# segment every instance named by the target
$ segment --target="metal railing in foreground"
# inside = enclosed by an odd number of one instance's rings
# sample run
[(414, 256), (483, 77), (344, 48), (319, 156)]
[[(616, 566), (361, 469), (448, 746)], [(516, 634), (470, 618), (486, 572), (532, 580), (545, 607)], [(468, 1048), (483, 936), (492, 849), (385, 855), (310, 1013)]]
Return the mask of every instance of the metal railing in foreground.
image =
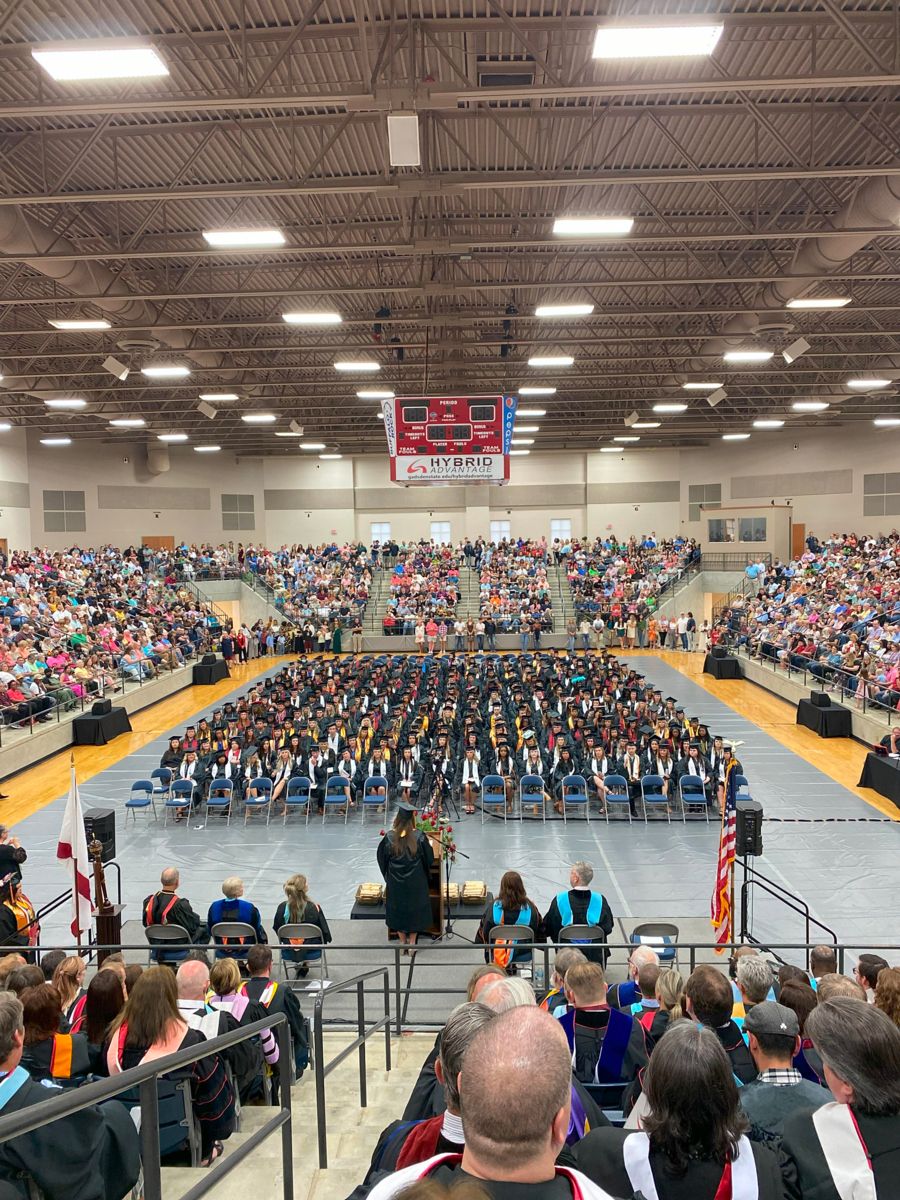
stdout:
[[(316, 1096), (319, 1167), (327, 1168), (327, 1132), (325, 1102), (325, 1078), (354, 1051), (358, 1051), (360, 1108), (367, 1108), (366, 1041), (382, 1027), (385, 1032), (385, 1070), (391, 1071), (391, 1021), (389, 972), (387, 967), (380, 967), (363, 973), (319, 991), (316, 999), (313, 1022), (313, 1050)], [(357, 996), (357, 1037), (327, 1064), (324, 1060), (323, 1027), (323, 1014), (326, 998), (355, 988)], [(384, 1015), (370, 1026), (366, 1027), (365, 1004), (365, 980), (381, 976), (383, 983)]]
[(123, 1072), (113, 1078), (66, 1090), (37, 1104), (0, 1117), (0, 1143), (4, 1143), (137, 1087), (139, 1091), (141, 1119), (140, 1135), (143, 1176), (143, 1200), (162, 1200), (162, 1190), (157, 1082), (160, 1077), (243, 1042), (270, 1028), (276, 1033), (279, 1046), (279, 1106), (271, 1118), (211, 1167), (205, 1177), (183, 1194), (182, 1200), (199, 1200), (252, 1153), (271, 1134), (280, 1128), (282, 1140), (283, 1200), (293, 1200), (293, 1173), (291, 1107), (291, 1050), (286, 1015), (277, 1012), (265, 1019)]

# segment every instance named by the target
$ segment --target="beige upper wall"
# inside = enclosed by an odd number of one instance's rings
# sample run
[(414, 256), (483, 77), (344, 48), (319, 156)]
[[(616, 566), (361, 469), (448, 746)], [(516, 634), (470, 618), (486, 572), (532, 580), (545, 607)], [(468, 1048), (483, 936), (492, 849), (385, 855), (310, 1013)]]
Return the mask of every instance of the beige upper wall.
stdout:
[[(315, 455), (243, 460), (231, 455), (198, 456), (188, 448), (172, 447), (168, 473), (149, 476), (142, 444), (47, 448), (18, 429), (0, 437), (0, 533), (11, 545), (130, 544), (149, 534), (208, 541), (263, 541), (268, 545), (336, 539), (369, 541), (372, 522), (389, 522), (396, 538), (428, 537), (432, 521), (449, 521), (453, 538), (488, 532), (490, 520), (509, 520), (512, 535), (549, 535), (552, 518), (569, 519), (575, 536), (613, 531), (622, 537), (643, 532), (700, 534), (701, 526), (689, 523), (689, 487), (693, 484), (720, 484), (723, 502), (747, 504), (793, 501), (794, 519), (822, 537), (836, 529), (876, 532), (900, 525), (900, 515), (864, 516), (864, 474), (900, 470), (900, 431), (839, 428), (832, 431), (756, 434), (747, 443), (717, 443), (693, 450), (627, 450), (620, 455), (583, 452), (539, 454), (512, 459), (509, 487), (404, 488), (390, 483), (387, 458), (380, 456), (322, 462)], [(44, 490), (77, 490), (85, 493), (86, 531), (77, 535), (44, 531)], [(254, 496), (255, 529), (223, 532), (222, 493)], [(30, 508), (4, 504), (7, 497), (21, 504), (25, 482), (30, 489)], [(775, 483), (783, 485), (777, 495), (761, 490)], [(749, 495), (753, 480), (759, 480), (760, 495)]]

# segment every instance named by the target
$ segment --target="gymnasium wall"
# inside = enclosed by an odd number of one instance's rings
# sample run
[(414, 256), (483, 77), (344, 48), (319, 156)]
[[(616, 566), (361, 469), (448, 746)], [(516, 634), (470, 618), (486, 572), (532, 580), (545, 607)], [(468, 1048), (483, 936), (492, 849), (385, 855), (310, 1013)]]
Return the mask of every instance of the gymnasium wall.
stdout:
[[(794, 519), (821, 536), (835, 530), (886, 531), (900, 524), (900, 431), (848, 426), (818, 430), (757, 434), (747, 443), (715, 443), (696, 449), (647, 449), (632, 446), (620, 454), (599, 453), (598, 449), (514, 457), (508, 487), (404, 488), (390, 483), (387, 457), (376, 455), (322, 462), (314, 454), (243, 459), (232, 454), (196, 455), (189, 447), (170, 447), (170, 470), (154, 477), (147, 471), (145, 448), (141, 442), (47, 448), (21, 430), (0, 434), (0, 534), (13, 547), (34, 543), (57, 548), (72, 544), (133, 543), (148, 535), (211, 541), (283, 543), (371, 538), (371, 523), (388, 522), (395, 539), (428, 537), (432, 522), (448, 522), (452, 539), (489, 533), (490, 521), (508, 521), (511, 535), (551, 535), (551, 520), (569, 520), (573, 536), (613, 531), (621, 536), (653, 530), (662, 535), (678, 529), (698, 537), (705, 529), (690, 506), (699, 489), (719, 488), (722, 504), (756, 505), (793, 500)], [(82, 504), (84, 511), (58, 511)]]

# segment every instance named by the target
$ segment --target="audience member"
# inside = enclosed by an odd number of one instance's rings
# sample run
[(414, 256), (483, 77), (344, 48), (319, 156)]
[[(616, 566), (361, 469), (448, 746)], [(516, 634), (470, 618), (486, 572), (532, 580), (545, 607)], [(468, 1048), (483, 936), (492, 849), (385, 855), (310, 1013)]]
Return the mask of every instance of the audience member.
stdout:
[[(239, 1023), (229, 1011), (206, 1002), (210, 984), (210, 971), (203, 962), (187, 961), (179, 966), (176, 974), (177, 1002), (180, 1015), (190, 1028), (198, 1030), (208, 1041), (239, 1028)], [(261, 1096), (263, 1091), (263, 1058), (260, 1042), (256, 1039), (248, 1039), (224, 1050), (221, 1057), (230, 1066), (242, 1105)]]
[(606, 1000), (607, 990), (602, 968), (596, 963), (588, 962), (571, 967), (566, 973), (565, 988), (568, 1002), (574, 1010), (574, 1030), (573, 1065), (576, 1079), (583, 1083), (615, 1083), (632, 1081), (640, 1068), (647, 1065), (648, 1055), (645, 1035), (641, 1026), (629, 1013), (609, 1007)]
[(723, 974), (711, 965), (701, 964), (693, 970), (684, 987), (685, 1008), (688, 1015), (699, 1024), (712, 1030), (728, 1056), (733, 1074), (741, 1084), (745, 1084), (757, 1076), (757, 1070), (739, 1028), (731, 1018), (732, 1004), (732, 992), (728, 981)]
[[(68, 1022), (71, 1018), (71, 1013), (78, 1001), (84, 993), (84, 983), (87, 967), (86, 961), (79, 956), (67, 956), (59, 963), (52, 977), (52, 982), (58, 993), (62, 1009), (63, 1016)], [(40, 969), (45, 970), (43, 961)]]
[(860, 955), (854, 971), (854, 978), (865, 990), (868, 1003), (874, 1003), (875, 990), (880, 972), (888, 966), (887, 960), (876, 954), (865, 953)]
[(300, 940), (294, 939), (290, 944), (299, 946), (302, 942), (303, 949), (282, 950), (282, 962), (296, 965), (296, 978), (305, 978), (309, 972), (309, 964), (321, 960), (322, 950), (314, 948), (332, 942), (332, 936), (325, 915), (320, 906), (309, 897), (306, 875), (296, 874), (289, 878), (284, 885), (286, 900), (280, 904), (275, 914), (273, 925), (279, 935), (283, 925), (306, 924), (316, 926), (320, 931), (319, 935), (307, 936)]
[[(52, 982), (56, 968), (68, 957), (63, 950), (56, 949), (40, 953), (39, 964), (44, 974), (46, 983)], [(4, 963), (5, 959), (0, 959), (0, 964)]]
[[(152, 925), (171, 925), (184, 929), (192, 943), (204, 945), (209, 941), (209, 931), (207, 926), (193, 910), (188, 900), (178, 895), (180, 883), (180, 873), (176, 867), (167, 867), (162, 871), (160, 879), (161, 889), (144, 900), (142, 908), (142, 920), (145, 928)], [(187, 955), (185, 949), (167, 948), (153, 950), (152, 956), (155, 962), (178, 963)]]
[[(659, 958), (657, 952), (650, 946), (638, 945), (631, 952), (628, 962), (628, 977), (626, 981), (610, 985), (607, 1002), (613, 1007), (626, 1009), (641, 1001), (644, 997), (639, 981), (640, 970), (645, 965), (654, 965), (659, 968)], [(649, 994), (648, 999), (653, 999), (653, 995)]]
[[(210, 993), (207, 997), (207, 1004), (230, 1015), (240, 1027), (266, 1019), (266, 1009), (259, 1003), (250, 999), (242, 989), (242, 980), (238, 964), (233, 960), (228, 958), (215, 961), (209, 973)], [(271, 1028), (260, 1033), (259, 1041), (267, 1069), (271, 1074), (279, 1060), (280, 1054), (278, 1041)], [(273, 1083), (278, 1077), (272, 1074)]]
[(92, 1073), (106, 1073), (102, 1062), (103, 1046), (112, 1022), (118, 1017), (125, 1005), (126, 991), (122, 981), (116, 972), (99, 970), (88, 986), (82, 1012), (72, 1025), (71, 1033), (83, 1033), (87, 1041)]
[(75, 1086), (84, 1081), (91, 1067), (88, 1043), (84, 1035), (61, 1032), (60, 1028), (64, 1021), (59, 992), (53, 985), (42, 983), (23, 991), (20, 997), (23, 1009), (24, 1033), (24, 1049), (21, 1062), (34, 1080), (50, 1080), (60, 1086)]
[(519, 948), (513, 940), (500, 936), (490, 945), (490, 931), (496, 926), (519, 926), (531, 929), (533, 942), (543, 941), (543, 924), (539, 908), (528, 898), (522, 876), (517, 871), (506, 871), (501, 878), (496, 899), (489, 896), (475, 939), (489, 946), (485, 953), (486, 961), (493, 961), (496, 965), (514, 972), (517, 965), (532, 961), (532, 952), (530, 946)]
[(809, 955), (810, 981), (812, 988), (817, 991), (818, 980), (823, 976), (837, 972), (837, 957), (833, 947), (826, 945), (817, 945), (811, 950)]
[(857, 1000), (866, 1001), (866, 990), (858, 983), (844, 975), (836, 974), (829, 974), (819, 978), (817, 992), (817, 999), (819, 1004), (840, 996)]
[(588, 961), (583, 952), (576, 946), (560, 948), (556, 953), (554, 961), (554, 966), (549, 989), (541, 1002), (540, 1007), (557, 1017), (562, 1015), (569, 1008), (564, 989), (566, 973), (571, 967), (578, 963), (583, 963)]
[[(592, 891), (593, 869), (589, 863), (581, 861), (574, 864), (570, 871), (568, 891), (560, 891), (554, 898), (544, 918), (543, 924), (549, 941), (558, 942), (561, 929), (573, 924), (589, 925), (602, 930), (602, 942), (605, 943), (614, 926), (614, 918), (608, 902), (600, 892)], [(582, 945), (583, 952), (589, 961), (604, 965), (610, 953), (603, 946)]]
[(740, 995), (740, 1001), (733, 1010), (733, 1018), (740, 1027), (746, 1014), (752, 1006), (774, 998), (773, 987), (774, 977), (771, 967), (761, 955), (754, 953), (740, 958), (737, 965), (736, 982)]
[(294, 992), (287, 986), (280, 986), (271, 976), (273, 958), (271, 949), (267, 945), (257, 944), (249, 948), (246, 959), (249, 978), (242, 988), (249, 999), (257, 1002), (268, 1012), (282, 1012), (286, 1015), (290, 1031), (297, 1077), (301, 1076), (309, 1061), (309, 1035), (307, 1022), (302, 1015), (299, 1002)]
[(244, 961), (248, 954), (249, 935), (215, 935), (214, 928), (218, 923), (242, 923), (251, 928), (258, 944), (266, 944), (267, 937), (258, 908), (243, 898), (244, 889), (243, 882), (238, 876), (230, 876), (223, 881), (222, 890), (224, 898), (213, 902), (209, 908), (207, 924), (216, 947), (216, 958), (232, 957)]
[(650, 1007), (640, 1015), (634, 1014), (645, 1031), (648, 1047), (648, 1052), (652, 1050), (669, 1027), (684, 1016), (683, 1007), (684, 979), (678, 971), (672, 969), (660, 972), (657, 966), (649, 964), (642, 968), (642, 973), (654, 974), (658, 975), (655, 985), (656, 1008)]
[(896, 1024), (900, 1028), (900, 968), (887, 967), (879, 972), (874, 993), (874, 1005), (886, 1014)]

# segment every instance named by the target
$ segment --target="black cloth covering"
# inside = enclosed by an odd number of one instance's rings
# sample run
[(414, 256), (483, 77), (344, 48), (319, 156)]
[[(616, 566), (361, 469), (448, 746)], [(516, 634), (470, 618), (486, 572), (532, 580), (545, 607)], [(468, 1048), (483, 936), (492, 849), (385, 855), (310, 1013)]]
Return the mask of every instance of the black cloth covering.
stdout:
[(113, 707), (109, 713), (97, 716), (91, 715), (80, 716), (73, 720), (73, 745), (103, 745), (124, 733), (129, 733), (132, 729), (127, 711), (121, 707)]

